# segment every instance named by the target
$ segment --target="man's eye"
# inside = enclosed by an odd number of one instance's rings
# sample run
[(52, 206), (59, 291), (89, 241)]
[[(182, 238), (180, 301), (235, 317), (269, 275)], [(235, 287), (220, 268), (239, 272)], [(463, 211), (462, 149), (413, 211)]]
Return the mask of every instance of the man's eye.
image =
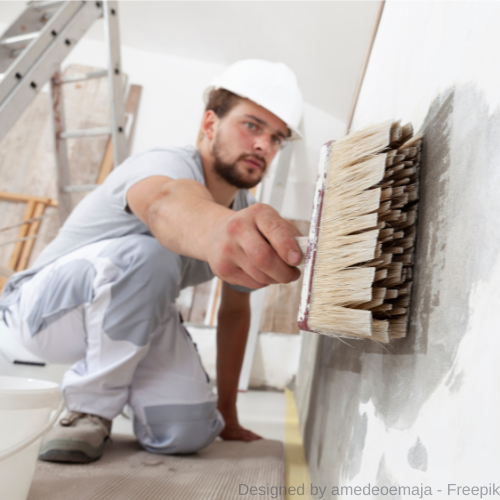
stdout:
[(252, 130), (256, 130), (257, 128), (257, 127), (254, 123), (248, 122), (246, 122), (245, 125), (246, 125), (248, 129)]
[(272, 139), (273, 143), (278, 146), (280, 146), (282, 144), (282, 140), (281, 138), (277, 136), (273, 136)]

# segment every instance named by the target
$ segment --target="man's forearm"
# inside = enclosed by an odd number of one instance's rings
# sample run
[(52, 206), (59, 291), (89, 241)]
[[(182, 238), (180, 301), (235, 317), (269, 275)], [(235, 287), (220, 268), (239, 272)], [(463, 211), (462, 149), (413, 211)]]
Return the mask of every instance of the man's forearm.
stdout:
[(230, 218), (233, 212), (229, 209), (215, 203), (207, 189), (199, 183), (189, 180), (177, 180), (165, 184), (156, 201), (151, 204), (148, 210), (146, 223), (153, 234), (163, 246), (178, 254), (196, 258), (200, 260), (207, 260), (207, 247), (209, 236), (222, 221)]
[(236, 404), (239, 378), (243, 361), (250, 322), (250, 306), (241, 312), (227, 312), (220, 310), (218, 319), (217, 336), (217, 382), (219, 399), (218, 402), (218, 408), (221, 412), (227, 423), (232, 423), (237, 422)]

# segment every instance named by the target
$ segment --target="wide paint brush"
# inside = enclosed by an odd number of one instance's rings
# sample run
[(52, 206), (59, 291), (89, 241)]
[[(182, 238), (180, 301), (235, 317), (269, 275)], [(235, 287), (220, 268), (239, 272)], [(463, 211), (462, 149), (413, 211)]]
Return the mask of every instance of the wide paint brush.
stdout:
[(322, 147), (309, 237), (297, 239), (305, 255), (305, 266), (298, 320), (299, 329), (334, 336), (362, 339), (367, 338), (384, 343), (406, 336), (411, 291), (413, 258), (415, 245), (421, 136), (414, 137), (411, 124), (401, 126), (399, 122), (388, 121), (353, 133), (337, 141), (327, 143)]

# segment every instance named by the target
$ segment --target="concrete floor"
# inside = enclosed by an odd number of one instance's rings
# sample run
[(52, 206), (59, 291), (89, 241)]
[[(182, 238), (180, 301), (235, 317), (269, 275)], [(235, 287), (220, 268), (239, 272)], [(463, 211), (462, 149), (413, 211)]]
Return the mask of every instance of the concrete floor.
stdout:
[[(240, 423), (244, 426), (265, 438), (284, 441), (285, 403), (285, 397), (283, 392), (249, 390), (245, 393), (239, 393), (237, 401)], [(9, 334), (4, 324), (0, 320), (0, 375), (34, 378), (42, 379), (60, 383), (64, 373), (70, 366), (64, 365), (31, 366), (14, 364), (7, 358), (12, 358), (16, 352), (22, 352), (20, 347)], [(113, 422), (113, 432), (123, 434), (133, 434), (131, 421), (120, 414)]]

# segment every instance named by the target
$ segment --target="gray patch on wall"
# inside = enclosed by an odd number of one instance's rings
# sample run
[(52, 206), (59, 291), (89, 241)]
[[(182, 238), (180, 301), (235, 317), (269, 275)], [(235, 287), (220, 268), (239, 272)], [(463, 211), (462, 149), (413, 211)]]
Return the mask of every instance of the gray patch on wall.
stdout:
[(414, 469), (425, 471), (427, 470), (427, 451), (425, 447), (418, 437), (416, 443), (409, 449), (407, 459), (410, 466)]
[[(377, 486), (380, 488), (384, 487), (389, 488), (393, 487), (397, 488), (399, 485), (392, 475), (387, 466), (385, 462), (385, 456), (382, 456), (380, 461), (378, 470), (377, 475)], [(387, 499), (397, 500), (401, 500), (401, 494), (396, 494), (392, 495), (388, 494), (383, 497)]]
[(353, 438), (350, 443), (347, 457), (349, 464), (348, 472), (349, 474), (349, 479), (351, 480), (360, 472), (362, 460), (362, 456), (364, 448), (367, 431), (367, 427), (368, 421), (366, 413), (362, 415), (358, 414), (356, 417), (353, 428)]
[(354, 432), (360, 403), (372, 402), (378, 415), (388, 427), (403, 430), (412, 427), (418, 417), (421, 408), (446, 376), (452, 389), (459, 391), (461, 375), (450, 373), (461, 341), (466, 332), (470, 313), (469, 295), (476, 282), (488, 278), (500, 249), (500, 239), (490, 237), (498, 232), (496, 214), (500, 213), (500, 197), (497, 192), (500, 181), (500, 109), (491, 111), (482, 93), (472, 85), (447, 89), (433, 101), (420, 132), (424, 134), (421, 180), (420, 206), (410, 328), (408, 337), (388, 346), (380, 346), (370, 341), (348, 341), (349, 346), (336, 339), (325, 337), (320, 340), (313, 388), (305, 428), (306, 450), (313, 480), (327, 484), (356, 473), (357, 463), (346, 458), (358, 454), (364, 447), (365, 435)]

